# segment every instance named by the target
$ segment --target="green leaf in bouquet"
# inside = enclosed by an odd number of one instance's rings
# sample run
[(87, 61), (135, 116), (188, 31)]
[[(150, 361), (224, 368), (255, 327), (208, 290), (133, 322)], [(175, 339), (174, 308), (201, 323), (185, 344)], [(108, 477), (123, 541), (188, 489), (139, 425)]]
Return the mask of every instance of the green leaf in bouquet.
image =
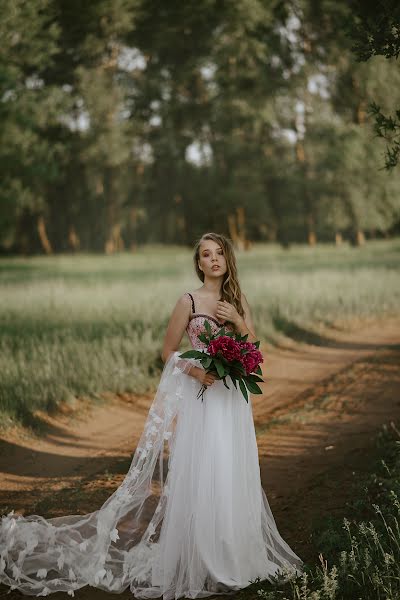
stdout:
[(248, 395), (246, 387), (244, 383), (243, 379), (239, 379), (239, 386), (242, 393), (246, 401), (247, 403), (248, 401)]
[(253, 342), (254, 346), (258, 349), (260, 344), (260, 341), (259, 340), (255, 342)]
[(235, 333), (231, 331), (227, 331), (225, 334), (226, 336), (231, 337), (235, 337)]
[(226, 377), (225, 375), (222, 379), (223, 382), (225, 387), (228, 389), (230, 389), (226, 382)]
[(247, 387), (250, 392), (251, 393), (256, 394), (260, 394), (263, 392), (262, 391), (258, 385), (254, 382), (250, 380), (247, 378), (244, 379), (244, 380)]
[(236, 360), (234, 360), (233, 362), (232, 360), (231, 366), (233, 367), (235, 371), (237, 371), (242, 375), (246, 375), (246, 372), (244, 367), (240, 361)]
[(260, 365), (258, 365), (254, 372), (259, 375), (262, 375), (262, 371)]
[(205, 366), (205, 364), (207, 360), (208, 356), (203, 353), (203, 357), (200, 360), (201, 364), (206, 371), (208, 367)]
[(205, 335), (204, 331), (197, 336), (199, 340), (208, 345), (209, 341), (209, 338)]
[(260, 381), (258, 382), (263, 382), (264, 380), (260, 377), (259, 376), (254, 374), (251, 374), (247, 376), (248, 379), (255, 382)]
[(223, 377), (225, 374), (225, 370), (220, 360), (214, 358), (214, 364), (217, 370), (219, 377)]
[(189, 350), (179, 355), (179, 358), (200, 358), (200, 359), (204, 356), (204, 352), (202, 352), (198, 350)]
[(231, 363), (230, 362), (229, 360), (228, 360), (223, 356), (219, 353), (217, 354), (218, 358), (222, 364), (226, 367), (229, 367)]
[(204, 326), (207, 334), (209, 335), (207, 336), (212, 336), (212, 332), (210, 324), (208, 320), (206, 320), (204, 322)]
[(202, 364), (205, 369), (208, 369), (210, 366), (213, 360), (211, 356), (207, 356), (207, 354), (205, 360), (202, 360)]
[(237, 380), (234, 376), (230, 375), (232, 381), (235, 388), (236, 390), (237, 388)]

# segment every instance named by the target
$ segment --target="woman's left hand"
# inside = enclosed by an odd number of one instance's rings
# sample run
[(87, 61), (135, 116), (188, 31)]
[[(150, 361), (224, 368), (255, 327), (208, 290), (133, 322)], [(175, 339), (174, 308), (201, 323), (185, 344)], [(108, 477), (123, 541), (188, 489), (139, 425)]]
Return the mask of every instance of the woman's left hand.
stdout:
[(229, 321), (236, 325), (241, 318), (235, 307), (227, 301), (223, 300), (224, 301), (217, 301), (217, 310), (216, 315), (219, 321), (223, 323), (225, 321)]

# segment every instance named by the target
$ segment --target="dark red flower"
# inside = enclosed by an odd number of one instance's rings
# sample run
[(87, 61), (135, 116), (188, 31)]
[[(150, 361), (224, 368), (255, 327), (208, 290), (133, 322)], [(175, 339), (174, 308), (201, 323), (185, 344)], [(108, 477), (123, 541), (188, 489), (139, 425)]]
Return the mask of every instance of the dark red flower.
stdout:
[(240, 360), (241, 358), (240, 344), (230, 336), (220, 336), (210, 342), (207, 348), (208, 353), (212, 356), (220, 356), (224, 358), (229, 362), (231, 362), (236, 359), (236, 360)]
[(253, 343), (249, 342), (242, 342), (240, 347), (246, 349), (246, 353), (241, 355), (241, 361), (246, 371), (246, 375), (248, 375), (256, 370), (256, 369), (261, 362), (263, 362), (263, 357), (260, 351), (256, 347)]

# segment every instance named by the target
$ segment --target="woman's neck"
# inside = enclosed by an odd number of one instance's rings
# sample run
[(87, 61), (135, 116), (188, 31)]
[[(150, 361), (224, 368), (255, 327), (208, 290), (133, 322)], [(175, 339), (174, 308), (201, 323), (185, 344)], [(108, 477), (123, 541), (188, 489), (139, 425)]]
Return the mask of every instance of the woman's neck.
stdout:
[(219, 298), (221, 295), (221, 281), (216, 279), (216, 280), (207, 280), (203, 283), (203, 287), (201, 289), (208, 294)]

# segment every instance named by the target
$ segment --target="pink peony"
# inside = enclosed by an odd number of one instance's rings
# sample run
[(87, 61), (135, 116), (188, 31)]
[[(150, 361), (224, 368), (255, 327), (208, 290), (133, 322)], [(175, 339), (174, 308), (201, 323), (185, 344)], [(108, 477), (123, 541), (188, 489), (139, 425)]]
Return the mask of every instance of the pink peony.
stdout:
[(241, 348), (244, 348), (248, 351), (242, 355), (240, 359), (246, 371), (246, 375), (248, 375), (253, 372), (254, 372), (258, 365), (263, 361), (263, 357), (260, 351), (256, 347), (253, 343), (249, 342), (244, 342), (241, 344)]
[(230, 362), (236, 359), (241, 361), (241, 353), (240, 349), (241, 347), (239, 343), (229, 336), (220, 336), (210, 342), (207, 348), (208, 353), (212, 356), (220, 355)]

